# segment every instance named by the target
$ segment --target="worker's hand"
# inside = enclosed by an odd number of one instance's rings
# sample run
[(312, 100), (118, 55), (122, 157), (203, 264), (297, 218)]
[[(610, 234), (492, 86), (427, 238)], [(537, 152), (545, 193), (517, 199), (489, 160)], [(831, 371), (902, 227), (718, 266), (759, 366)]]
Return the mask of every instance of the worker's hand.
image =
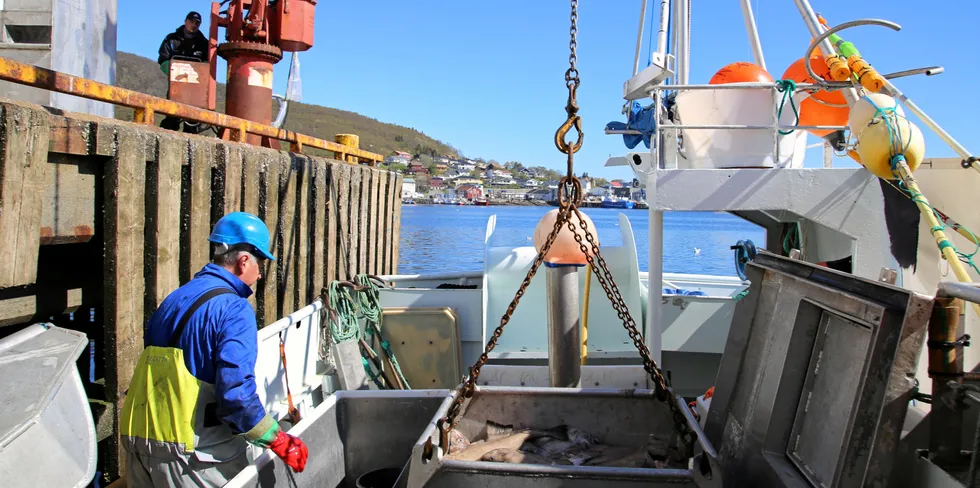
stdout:
[(296, 472), (302, 472), (305, 468), (308, 455), (308, 450), (302, 440), (297, 437), (282, 431), (280, 431), (275, 440), (270, 444), (269, 448), (287, 464), (291, 468)]

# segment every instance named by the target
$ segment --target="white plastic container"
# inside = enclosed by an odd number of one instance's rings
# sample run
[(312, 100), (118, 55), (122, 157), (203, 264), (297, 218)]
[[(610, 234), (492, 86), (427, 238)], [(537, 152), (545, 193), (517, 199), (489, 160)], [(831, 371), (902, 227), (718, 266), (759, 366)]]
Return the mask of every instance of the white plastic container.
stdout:
[[(757, 167), (802, 168), (807, 136), (805, 131), (797, 130), (787, 135), (776, 135), (772, 129), (682, 129), (686, 159), (678, 157), (678, 167), (684, 169), (699, 169)], [(782, 95), (773, 90), (750, 88), (739, 89), (712, 89), (681, 91), (676, 98), (676, 111), (680, 125), (722, 125), (767, 126), (772, 125)], [(796, 118), (788, 100), (779, 118), (782, 125), (794, 125)], [(794, 96), (797, 106), (808, 95), (801, 93)], [(775, 142), (774, 135), (778, 141), (778, 154), (774, 155)]]
[(4, 382), (0, 399), (0, 469), (3, 474), (2, 486), (84, 487), (94, 479), (97, 448), (95, 428), (88, 401), (75, 361), (89, 343), (82, 333), (45, 324), (35, 324), (0, 340), (0, 376)]

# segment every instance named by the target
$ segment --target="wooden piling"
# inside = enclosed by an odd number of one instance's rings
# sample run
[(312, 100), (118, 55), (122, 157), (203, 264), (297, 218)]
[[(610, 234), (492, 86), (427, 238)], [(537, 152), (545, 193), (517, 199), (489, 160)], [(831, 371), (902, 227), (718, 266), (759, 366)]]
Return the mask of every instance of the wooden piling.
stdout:
[(278, 267), (282, 254), (279, 249), (281, 241), (281, 226), (279, 218), (280, 199), (280, 170), (282, 166), (280, 157), (269, 158), (265, 157), (263, 163), (260, 178), (261, 187), (260, 196), (260, 215), (272, 235), (270, 249), (277, 261), (267, 260), (262, 274), (263, 278), (259, 282), (260, 289), (257, 298), (258, 306), (257, 313), (259, 318), (258, 322), (260, 327), (273, 323), (279, 318), (278, 293), (279, 288)]
[(295, 286), (294, 269), (298, 244), (297, 240), (296, 207), (297, 173), (299, 169), (290, 154), (282, 154), (280, 158), (280, 213), (278, 233), (281, 241), (280, 256), (277, 256), (279, 286), (278, 295), (279, 317), (285, 316), (294, 311)]
[(348, 222), (349, 227), (349, 232), (345, 234), (347, 238), (347, 268), (346, 272), (348, 280), (353, 279), (357, 273), (360, 265), (361, 201), (361, 188), (362, 178), (361, 173), (364, 168), (356, 167), (350, 167), (350, 184)]
[(150, 315), (168, 295), (180, 285), (180, 215), (179, 211), (181, 194), (181, 168), (188, 155), (188, 141), (183, 138), (162, 135), (156, 138), (155, 160), (150, 162), (147, 176), (148, 188), (146, 201), (147, 205), (146, 260), (147, 290), (144, 311), (145, 320), (149, 320)]
[(371, 187), (371, 169), (368, 167), (360, 167), (361, 179), (361, 190), (358, 235), (358, 264), (357, 269), (359, 273), (365, 273), (370, 271), (368, 244), (370, 244), (369, 238), (371, 231), (371, 222), (369, 221), (371, 201), (373, 194)]
[(180, 284), (188, 281), (210, 261), (210, 244), (208, 240), (211, 231), (210, 222), (212, 163), (215, 144), (198, 140), (191, 140), (189, 164), (185, 171), (186, 179), (182, 175), (181, 232), (181, 261)]
[(326, 173), (327, 165), (324, 161), (316, 159), (310, 159), (313, 171), (313, 178), (311, 187), (313, 206), (311, 213), (310, 238), (312, 242), (312, 264), (311, 289), (307, 300), (311, 301), (321, 293), (321, 289), (325, 286), (326, 275), (327, 245), (326, 200), (328, 179)]
[(48, 120), (45, 114), (17, 105), (3, 105), (2, 121), (5, 138), (0, 139), (3, 160), (0, 164), (0, 249), (3, 249), (4, 258), (0, 260), (0, 288), (28, 285), (35, 283), (37, 275), (37, 263), (40, 240), (39, 230), (41, 226), (44, 168), (46, 164), (49, 133), (47, 129)]
[(310, 269), (311, 243), (309, 239), (310, 211), (312, 207), (310, 203), (311, 195), (312, 166), (309, 157), (297, 154), (292, 156), (293, 164), (297, 166), (296, 201), (296, 237), (295, 256), (293, 269), (294, 275), (294, 296), (289, 313), (307, 305), (310, 285)]
[(143, 133), (133, 128), (121, 127), (116, 135), (117, 154), (105, 165), (104, 194), (105, 208), (104, 236), (105, 242), (104, 283), (106, 374), (106, 387), (107, 401), (115, 407), (115, 427), (110, 443), (116, 465), (110, 464), (110, 470), (124, 471), (123, 452), (118, 443), (118, 413), (123, 405), (126, 391), (143, 348), (144, 298), (144, 244), (146, 155)]

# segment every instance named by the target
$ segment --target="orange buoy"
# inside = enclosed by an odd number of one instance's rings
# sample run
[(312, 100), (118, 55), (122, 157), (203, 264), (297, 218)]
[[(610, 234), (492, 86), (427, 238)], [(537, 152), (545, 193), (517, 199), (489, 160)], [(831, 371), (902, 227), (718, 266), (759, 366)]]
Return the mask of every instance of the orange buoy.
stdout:
[(709, 80), (709, 84), (724, 84), (733, 83), (756, 82), (773, 83), (774, 79), (769, 73), (759, 66), (755, 64), (747, 62), (735, 62), (725, 66), (716, 72), (713, 77)]
[[(800, 103), (800, 114), (799, 125), (805, 126), (814, 125), (832, 125), (847, 126), (849, 110), (846, 106), (829, 106), (824, 103), (840, 105), (846, 105), (846, 100), (840, 91), (829, 92), (822, 90), (812, 94)], [(803, 64), (804, 59), (800, 58), (790, 65), (784, 73), (781, 79), (789, 79), (799, 83), (815, 83), (814, 79), (809, 76)], [(810, 66), (817, 75), (827, 80), (832, 80), (829, 69), (820, 54), (813, 54), (810, 59)], [(811, 130), (810, 133), (820, 137), (826, 136), (834, 132), (830, 130)]]

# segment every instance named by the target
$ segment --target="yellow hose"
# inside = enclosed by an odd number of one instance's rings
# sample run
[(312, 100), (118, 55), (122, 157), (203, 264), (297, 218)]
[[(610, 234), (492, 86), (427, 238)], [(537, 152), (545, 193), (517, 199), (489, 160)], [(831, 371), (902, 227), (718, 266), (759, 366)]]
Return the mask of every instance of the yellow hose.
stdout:
[[(902, 180), (908, 190), (920, 197), (914, 200), (930, 227), (931, 232), (945, 259), (959, 281), (965, 283), (972, 283), (972, 280), (943, 231), (943, 226), (936, 217), (931, 207), (915, 181), (907, 164), (902, 160), (896, 167), (896, 173)], [(980, 304), (973, 303), (976, 314), (980, 315)]]
[(582, 314), (581, 349), (581, 364), (585, 365), (587, 360), (588, 352), (587, 348), (588, 326), (591, 278), (593, 269), (591, 264), (587, 264), (587, 272), (585, 280), (583, 310)]

